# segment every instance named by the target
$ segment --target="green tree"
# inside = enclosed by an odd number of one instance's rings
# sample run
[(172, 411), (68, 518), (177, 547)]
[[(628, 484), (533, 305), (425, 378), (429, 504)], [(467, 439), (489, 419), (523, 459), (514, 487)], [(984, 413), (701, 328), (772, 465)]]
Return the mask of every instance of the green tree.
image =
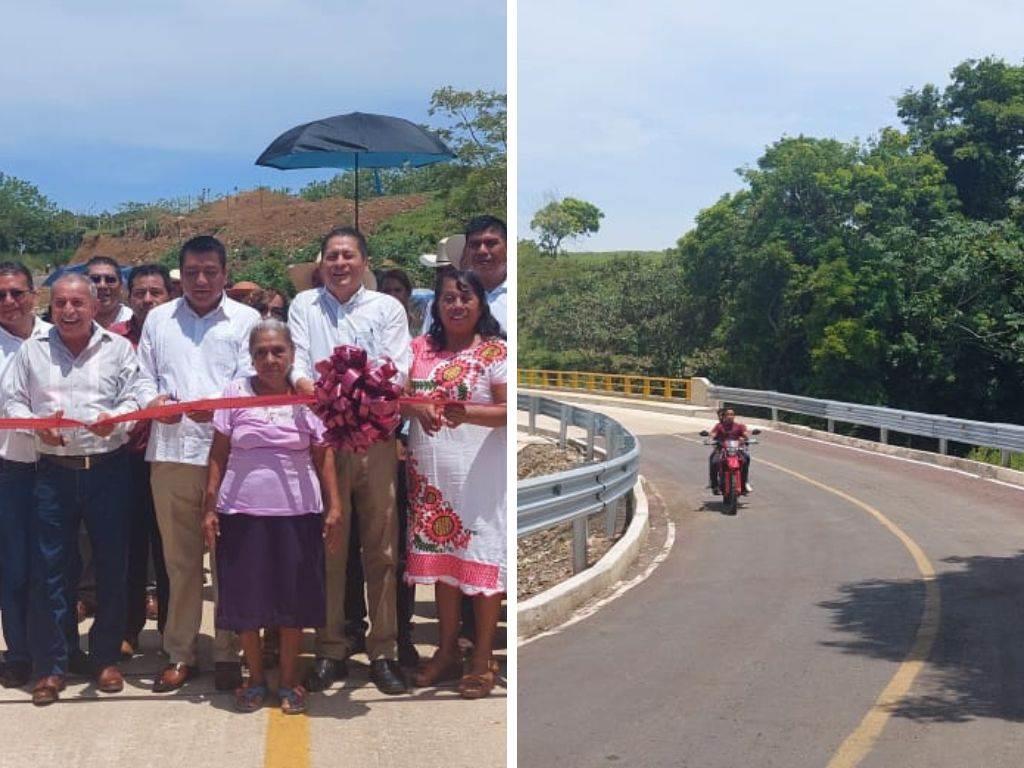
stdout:
[(1024, 66), (1015, 66), (993, 57), (963, 62), (953, 70), (950, 84), (942, 91), (930, 83), (919, 90), (908, 90), (898, 101), (898, 113), (915, 141), (931, 150), (946, 165), (949, 180), (955, 185), (966, 213), (973, 218), (992, 220), (1004, 217), (1009, 213), (1012, 200), (1020, 195), (1024, 181)]
[(574, 198), (568, 197), (561, 200), (553, 200), (536, 212), (529, 227), (539, 233), (539, 243), (542, 250), (550, 256), (557, 256), (562, 243), (565, 239), (574, 239), (595, 233), (599, 230), (600, 220), (605, 216), (594, 204)]

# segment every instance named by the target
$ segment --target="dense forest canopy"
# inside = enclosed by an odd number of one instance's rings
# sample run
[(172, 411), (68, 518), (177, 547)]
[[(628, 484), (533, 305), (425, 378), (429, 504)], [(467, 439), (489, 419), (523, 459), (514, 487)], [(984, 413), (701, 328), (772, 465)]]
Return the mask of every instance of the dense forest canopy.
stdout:
[(752, 166), (739, 172), (744, 185), (698, 214), (696, 226), (663, 255), (634, 255), (596, 262), (581, 256), (549, 260), (527, 241), (520, 246), (520, 365), (707, 376), (715, 382), (992, 420), (1024, 422), (1024, 67), (989, 58), (959, 64), (944, 90), (931, 85), (908, 91), (897, 101), (903, 129), (885, 128), (866, 143), (800, 136), (779, 139)]

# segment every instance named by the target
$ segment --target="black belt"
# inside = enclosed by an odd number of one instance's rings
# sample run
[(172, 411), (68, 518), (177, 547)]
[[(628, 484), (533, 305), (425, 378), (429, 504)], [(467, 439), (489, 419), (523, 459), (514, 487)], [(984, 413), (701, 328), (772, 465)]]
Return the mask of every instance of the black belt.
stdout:
[(78, 470), (87, 470), (94, 468), (110, 459), (126, 453), (126, 445), (113, 451), (89, 455), (75, 456), (69, 456), (41, 453), (40, 456), (41, 460), (46, 461), (67, 469)]

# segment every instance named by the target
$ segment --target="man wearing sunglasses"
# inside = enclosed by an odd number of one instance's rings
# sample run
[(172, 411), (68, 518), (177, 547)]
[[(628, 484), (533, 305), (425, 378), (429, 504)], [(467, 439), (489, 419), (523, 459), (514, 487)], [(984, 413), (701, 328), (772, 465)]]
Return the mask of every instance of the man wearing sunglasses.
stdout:
[(94, 256), (86, 264), (86, 274), (96, 287), (98, 308), (95, 320), (102, 328), (108, 328), (115, 323), (126, 323), (131, 319), (133, 312), (122, 301), (122, 274), (118, 261), (106, 256)]
[[(30, 541), (30, 525), (37, 456), (34, 435), (4, 429), (0, 434), (0, 613), (6, 650), (0, 670), (0, 683), (5, 687), (22, 687), (30, 681), (31, 663), (28, 642), (28, 621)], [(16, 352), (27, 339), (46, 336), (51, 326), (34, 315), (35, 294), (31, 272), (18, 262), (0, 262), (0, 379), (6, 371)]]

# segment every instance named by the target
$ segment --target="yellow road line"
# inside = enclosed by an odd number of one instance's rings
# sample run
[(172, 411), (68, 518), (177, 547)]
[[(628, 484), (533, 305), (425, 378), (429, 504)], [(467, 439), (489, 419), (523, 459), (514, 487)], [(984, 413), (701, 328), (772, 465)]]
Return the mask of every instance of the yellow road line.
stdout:
[(264, 768), (310, 768), (310, 729), (308, 716), (304, 714), (296, 715), (284, 715), (279, 708), (269, 708), (266, 736)]
[(925, 588), (924, 607), (913, 645), (895, 673), (858, 726), (843, 742), (828, 763), (828, 768), (852, 768), (860, 763), (874, 746), (898, 703), (909, 691), (915, 679), (923, 667), (930, 653), (938, 632), (940, 623), (940, 593), (934, 568), (922, 549), (911, 537), (879, 510), (844, 492), (790, 469), (759, 458), (757, 463), (771, 467), (839, 497), (871, 515), (903, 544), (913, 559), (923, 579)]

